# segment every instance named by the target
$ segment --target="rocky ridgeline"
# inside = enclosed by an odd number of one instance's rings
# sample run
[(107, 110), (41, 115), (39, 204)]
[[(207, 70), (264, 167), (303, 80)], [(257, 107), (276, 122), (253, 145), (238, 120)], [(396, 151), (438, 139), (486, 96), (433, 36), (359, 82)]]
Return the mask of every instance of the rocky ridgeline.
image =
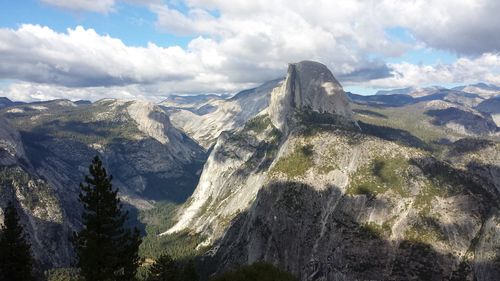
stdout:
[(342, 88), (324, 65), (312, 62), (290, 64), (286, 80), (273, 90), (269, 108), (237, 131), (224, 133), (220, 136), (206, 163), (199, 183), (193, 195), (179, 212), (176, 224), (163, 235), (186, 231), (205, 239), (198, 247), (212, 246), (203, 259), (207, 265), (217, 264), (215, 271), (223, 271), (233, 267), (258, 261), (267, 261), (293, 273), (303, 280), (462, 280), (494, 280), (500, 273), (500, 223), (498, 181), (500, 162), (500, 145), (493, 141), (472, 144), (467, 139), (437, 156), (431, 147), (406, 131), (364, 123), (356, 124)]

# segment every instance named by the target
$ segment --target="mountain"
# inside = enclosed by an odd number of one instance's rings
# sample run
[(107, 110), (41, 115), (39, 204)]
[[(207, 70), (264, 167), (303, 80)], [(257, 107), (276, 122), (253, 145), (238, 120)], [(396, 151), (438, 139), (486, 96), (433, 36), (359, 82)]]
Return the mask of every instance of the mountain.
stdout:
[(148, 102), (106, 99), (90, 104), (79, 105), (67, 100), (58, 100), (26, 104), (7, 108), (0, 111), (0, 152), (0, 168), (1, 178), (0, 207), (4, 208), (8, 201), (16, 201), (23, 210), (22, 219), (33, 245), (34, 253), (42, 268), (59, 267), (68, 267), (73, 255), (68, 238), (72, 232), (80, 228), (80, 205), (77, 201), (80, 183), (88, 172), (88, 166), (94, 155), (99, 155), (113, 178), (113, 185), (119, 188), (122, 201), (135, 220), (138, 211), (152, 208), (157, 201), (165, 201), (179, 203), (184, 202), (196, 185), (205, 157), (204, 149), (170, 123), (168, 115), (161, 107)]
[[(367, 119), (360, 119), (359, 114), (350, 110), (359, 106), (350, 104), (341, 86), (325, 66), (314, 62), (301, 62), (289, 66), (285, 81), (277, 85), (272, 92), (269, 108), (247, 122), (243, 128), (221, 133), (206, 162), (198, 186), (191, 197), (179, 210), (174, 225), (163, 236), (186, 233), (199, 237), (198, 249), (210, 248), (200, 260), (208, 273), (218, 272), (257, 261), (269, 262), (305, 280), (436, 280), (460, 278), (482, 280), (495, 280), (500, 270), (500, 143), (500, 139), (470, 139), (462, 135), (455, 140), (440, 142), (443, 135), (441, 124), (411, 127), (403, 128), (406, 120), (394, 120), (402, 123), (401, 128), (380, 125)], [(424, 113), (438, 108), (434, 100), (411, 105), (427, 119), (442, 117)], [(391, 116), (376, 112), (372, 114), (381, 119), (405, 115), (412, 116), (405, 107), (383, 109)], [(413, 132), (418, 132), (427, 138), (416, 137)]]
[(16, 102), (12, 101), (9, 99), (5, 97), (0, 97), (0, 109), (3, 108), (11, 106), (20, 105), (18, 104), (23, 104), (23, 102)]
[(296, 114), (306, 109), (312, 112), (336, 114), (352, 121), (352, 112), (348, 103), (348, 99), (337, 80), (334, 78), (332, 73), (323, 65), (310, 61), (303, 61), (303, 62), (289, 65), (287, 77), (284, 83), (274, 89), (271, 98), (271, 103), (268, 110), (269, 116), (273, 124), (283, 133), (287, 134), (291, 127), (295, 126), (295, 119), (301, 119)]
[[(354, 112), (364, 121), (375, 122), (376, 124), (404, 129), (410, 128), (412, 132), (422, 138), (426, 138), (425, 134), (431, 133), (434, 135), (439, 134), (446, 138), (454, 140), (466, 136), (485, 137), (499, 135), (500, 129), (494, 120), (494, 114), (484, 110), (479, 110), (479, 105), (484, 102), (487, 104), (486, 100), (477, 94), (472, 94), (455, 90), (440, 89), (424, 95), (422, 91), (405, 95), (379, 95), (365, 96), (348, 93), (349, 99), (353, 104)], [(427, 128), (422, 131), (418, 128)]]
[(380, 90), (375, 93), (375, 95), (408, 95), (411, 93), (416, 91), (418, 89), (414, 87), (408, 87), (406, 88), (397, 89), (387, 90)]
[(79, 100), (72, 102), (77, 105), (88, 105), (92, 104), (92, 102), (88, 100)]
[(484, 100), (484, 97), (478, 94), (465, 92), (457, 89), (448, 89), (435, 86), (436, 87), (420, 88), (412, 88), (396, 89), (388, 91), (379, 91), (374, 95), (365, 96), (349, 93), (349, 95), (353, 101), (368, 104), (378, 104), (388, 106), (399, 106), (423, 101), (440, 100), (449, 102), (469, 107), (474, 107)]
[(40, 268), (68, 267), (73, 255), (68, 237), (81, 227), (77, 200), (78, 184), (87, 172), (87, 165), (96, 154), (101, 157), (135, 224), (146, 232), (140, 254), (149, 259), (166, 250), (180, 258), (199, 254), (197, 262), (204, 277), (258, 261), (271, 263), (303, 280), (493, 280), (500, 274), (500, 132), (496, 121), (498, 100), (494, 96), (436, 87), (414, 89), (405, 94), (363, 96), (345, 92), (327, 67), (317, 62), (305, 61), (289, 65), (286, 77), (231, 95), (172, 96), (159, 103), (105, 99), (96, 102), (60, 100), (11, 105), (0, 110), (0, 210), (12, 199), (21, 209), (21, 219), (27, 231)]
[(496, 95), (500, 95), (500, 87), (497, 86), (492, 84), (480, 83), (476, 83), (478, 84), (474, 84), (463, 86), (459, 86), (452, 89), (457, 90), (458, 90), (470, 93), (474, 93), (479, 95), (483, 97), (484, 98), (490, 98)]
[(213, 95), (197, 97), (174, 97), (159, 104), (166, 108), (170, 116), (172, 123), (198, 142), (204, 149), (209, 149), (215, 142), (218, 136), (224, 131), (231, 130), (243, 126), (250, 119), (256, 116), (259, 112), (268, 107), (272, 89), (279, 84), (282, 80), (278, 79), (266, 83), (256, 88), (243, 91), (228, 99), (219, 96)]
[(500, 127), (500, 96), (497, 96), (483, 101), (476, 106), (476, 109), (482, 112), (484, 112), (490, 114), (497, 125), (498, 126)]

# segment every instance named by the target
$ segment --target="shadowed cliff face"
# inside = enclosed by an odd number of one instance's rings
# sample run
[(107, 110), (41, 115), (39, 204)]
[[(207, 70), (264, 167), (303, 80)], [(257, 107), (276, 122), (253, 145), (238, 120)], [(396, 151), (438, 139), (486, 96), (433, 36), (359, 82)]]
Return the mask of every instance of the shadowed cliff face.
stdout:
[[(436, 248), (430, 236), (435, 235), (444, 243), (452, 243), (458, 233), (466, 230), (458, 226), (454, 232), (447, 232), (453, 226), (433, 217), (415, 216), (407, 218), (408, 229), (405, 237), (394, 239), (401, 221), (396, 218), (391, 224), (391, 218), (381, 224), (371, 221), (370, 217), (379, 210), (394, 208), (387, 200), (368, 195), (350, 196), (343, 194), (339, 188), (332, 186), (320, 191), (313, 187), (299, 182), (274, 182), (262, 188), (251, 208), (237, 217), (223, 238), (219, 241), (214, 255), (206, 258), (205, 262), (219, 265), (218, 271), (223, 271), (239, 265), (252, 263), (256, 261), (267, 261), (293, 273), (303, 280), (471, 280), (475, 277), (481, 280), (494, 280), (500, 273), (500, 250), (496, 250), (496, 258), (485, 260), (480, 253), (482, 240), (498, 230), (500, 214), (495, 206), (484, 209), (464, 209), (459, 211), (469, 214), (477, 224), (467, 240), (466, 251), (468, 257)], [(485, 198), (480, 196), (471, 200), (482, 205)], [(491, 220), (496, 220), (496, 231), (489, 226)], [(418, 231), (430, 233), (421, 237), (412, 232)], [(498, 233), (496, 237), (498, 246)]]
[(433, 117), (432, 124), (440, 126), (458, 126), (461, 128), (456, 130), (461, 130), (465, 133), (470, 133), (478, 135), (486, 135), (494, 133), (500, 130), (489, 116), (484, 116), (478, 115), (456, 108), (450, 107), (450, 108), (438, 110), (429, 110), (424, 113), (427, 115)]

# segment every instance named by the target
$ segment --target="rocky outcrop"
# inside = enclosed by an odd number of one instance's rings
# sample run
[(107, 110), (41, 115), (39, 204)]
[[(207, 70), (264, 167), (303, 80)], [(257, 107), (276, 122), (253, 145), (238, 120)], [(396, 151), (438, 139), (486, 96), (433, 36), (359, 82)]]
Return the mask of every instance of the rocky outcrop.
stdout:
[(349, 105), (348, 99), (341, 86), (330, 71), (326, 66), (317, 62), (308, 61), (305, 61), (293, 64), (289, 64), (286, 79), (281, 85), (274, 89), (271, 98), (271, 102), (268, 111), (273, 124), (280, 130), (286, 134), (294, 123), (296, 111), (309, 110), (314, 112), (323, 113), (335, 114), (353, 121), (352, 112)]
[[(236, 134), (229, 132), (222, 133), (212, 151), (205, 165), (197, 187), (188, 202), (180, 212), (177, 223), (162, 235), (170, 234), (188, 229), (193, 230), (206, 238), (204, 244), (209, 245), (222, 235), (227, 227), (227, 223), (239, 213), (249, 207), (265, 179), (265, 167), (270, 164), (263, 161), (270, 159), (277, 151), (279, 140), (279, 135), (267, 115), (257, 117), (253, 122), (259, 125), (254, 127), (245, 127)], [(243, 192), (234, 192), (239, 189)]]
[(437, 126), (442, 126), (451, 129), (459, 134), (471, 136), (480, 136), (497, 135), (500, 130), (495, 123), (491, 116), (487, 114), (485, 114), (473, 109), (443, 101), (437, 100), (423, 103), (422, 105), (427, 110), (423, 113), (431, 117), (432, 117), (431, 124)]

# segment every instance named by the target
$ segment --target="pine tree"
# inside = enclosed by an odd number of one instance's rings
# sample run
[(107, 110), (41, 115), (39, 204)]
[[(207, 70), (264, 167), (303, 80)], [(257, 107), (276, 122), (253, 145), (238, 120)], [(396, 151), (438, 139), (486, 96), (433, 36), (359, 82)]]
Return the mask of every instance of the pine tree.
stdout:
[(162, 254), (157, 260), (151, 267), (149, 271), (148, 281), (179, 281), (179, 269), (177, 263), (167, 254)]
[(181, 276), (181, 281), (197, 281), (199, 280), (199, 276), (196, 270), (193, 260), (189, 260), (184, 267)]
[(5, 210), (4, 223), (0, 235), (0, 280), (6, 280), (29, 281), (34, 280), (32, 270), (33, 260), (31, 255), (29, 243), (26, 241), (23, 229), (19, 222), (19, 217), (15, 206), (10, 202)]
[(112, 176), (108, 176), (99, 158), (95, 156), (89, 168), (90, 175), (85, 177), (85, 184), (80, 184), (80, 190), (79, 201), (83, 204), (84, 210), (82, 214), (82, 220), (84, 227), (79, 233), (75, 233), (73, 241), (77, 257), (77, 264), (81, 271), (81, 275), (88, 281), (110, 281), (119, 280), (123, 281), (134, 280), (140, 260), (138, 250), (141, 240), (138, 229), (131, 230), (125, 227), (128, 216), (128, 212), (123, 211), (121, 202), (117, 196), (118, 190), (112, 187)]

